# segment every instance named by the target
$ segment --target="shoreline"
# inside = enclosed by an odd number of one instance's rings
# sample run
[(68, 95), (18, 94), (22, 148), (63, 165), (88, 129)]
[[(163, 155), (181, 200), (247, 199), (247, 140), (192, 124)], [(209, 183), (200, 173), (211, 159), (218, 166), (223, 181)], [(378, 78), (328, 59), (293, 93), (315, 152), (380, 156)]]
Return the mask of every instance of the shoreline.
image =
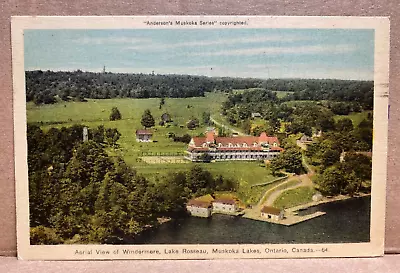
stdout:
[(286, 209), (287, 211), (296, 212), (303, 210), (305, 210), (319, 205), (331, 203), (341, 201), (352, 199), (355, 199), (364, 197), (371, 196), (371, 193), (362, 193), (356, 196), (340, 195), (333, 197), (324, 197), (322, 200), (318, 201), (313, 201), (305, 204), (299, 205), (289, 208)]
[(327, 214), (323, 211), (317, 211), (313, 213), (304, 215), (298, 215), (299, 212), (320, 205), (342, 201), (347, 200), (360, 198), (364, 197), (371, 196), (371, 193), (363, 193), (356, 196), (351, 196), (341, 195), (330, 198), (326, 197), (319, 201), (313, 201), (308, 203), (285, 209), (285, 214), (284, 219), (278, 220), (263, 218), (259, 212), (255, 212), (251, 210), (246, 211), (242, 217), (248, 219), (259, 221), (267, 222), (275, 224), (287, 226), (291, 226), (313, 219)]
[[(329, 198), (330, 197), (325, 197), (319, 201), (314, 201), (286, 209), (287, 214), (284, 219), (280, 220), (267, 219), (263, 217), (259, 214), (255, 214), (246, 209), (240, 212), (233, 213), (229, 213), (217, 212), (212, 213), (210, 217), (200, 217), (188, 215), (188, 217), (194, 217), (208, 219), (212, 219), (212, 215), (215, 214), (240, 217), (246, 219), (271, 223), (286, 226), (292, 226), (321, 216), (326, 215), (326, 212), (320, 211), (314, 212), (314, 213), (301, 216), (298, 215), (298, 212), (320, 205), (342, 201), (346, 200), (355, 199), (371, 196), (371, 193), (363, 193), (356, 196), (341, 195)], [(158, 217), (157, 220), (157, 225), (148, 226), (138, 234), (157, 228), (176, 219), (172, 217)]]

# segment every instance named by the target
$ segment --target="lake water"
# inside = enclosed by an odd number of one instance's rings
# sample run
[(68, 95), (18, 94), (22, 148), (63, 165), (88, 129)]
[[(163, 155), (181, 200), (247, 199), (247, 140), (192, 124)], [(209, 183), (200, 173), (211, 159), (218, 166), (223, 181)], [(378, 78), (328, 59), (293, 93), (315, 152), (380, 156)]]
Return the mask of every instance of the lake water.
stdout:
[(368, 242), (370, 239), (370, 196), (320, 205), (301, 212), (303, 214), (313, 213), (316, 210), (324, 211), (328, 214), (290, 227), (252, 220), (239, 217), (216, 214), (207, 219), (203, 218), (191, 217), (176, 220), (166, 223), (155, 229), (147, 231), (134, 239), (124, 242), (130, 244), (234, 244), (238, 243), (245, 244), (256, 244), (269, 243), (273, 244), (286, 243), (335, 243)]

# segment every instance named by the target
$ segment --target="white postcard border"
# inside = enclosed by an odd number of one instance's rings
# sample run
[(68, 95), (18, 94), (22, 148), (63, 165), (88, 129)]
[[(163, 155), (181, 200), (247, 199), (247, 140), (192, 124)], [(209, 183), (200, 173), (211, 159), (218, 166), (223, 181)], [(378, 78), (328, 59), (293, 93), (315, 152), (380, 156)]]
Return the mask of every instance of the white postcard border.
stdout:
[[(385, 223), (385, 205), (387, 170), (388, 102), (389, 62), (389, 20), (385, 17), (286, 17), (264, 16), (103, 16), (90, 16), (40, 17), (19, 16), (12, 18), (12, 54), (14, 98), (14, 138), (17, 215), (17, 237), (18, 255), (19, 259), (36, 260), (69, 260), (92, 259), (208, 259), (231, 258), (289, 258), (312, 257), (344, 257), (377, 256), (383, 255)], [(29, 205), (27, 159), (24, 53), (23, 30), (28, 29), (60, 29), (117, 29), (138, 28), (142, 29), (161, 28), (334, 28), (369, 29), (375, 29), (374, 120), (374, 134), (372, 179), (373, 183), (371, 198), (371, 230), (369, 243), (324, 244), (304, 244), (206, 245), (63, 245), (49, 246), (29, 245)], [(246, 25), (235, 26), (231, 25), (206, 26), (148, 25), (144, 22), (150, 21), (196, 20), (225, 22), (246, 21)], [(238, 253), (230, 253), (222, 254), (212, 253), (213, 248), (238, 250)], [(181, 254), (165, 254), (164, 250), (179, 249)], [(144, 253), (128, 254), (122, 254), (124, 249)], [(261, 254), (246, 252), (257, 248)], [(185, 254), (181, 253), (185, 249), (196, 251)], [(87, 251), (82, 253), (88, 253), (90, 249), (92, 254), (76, 254), (80, 251)], [(159, 250), (160, 254), (148, 253), (152, 250)], [(376, 139), (380, 139), (380, 145), (375, 145)], [(96, 250), (106, 251), (97, 254)]]

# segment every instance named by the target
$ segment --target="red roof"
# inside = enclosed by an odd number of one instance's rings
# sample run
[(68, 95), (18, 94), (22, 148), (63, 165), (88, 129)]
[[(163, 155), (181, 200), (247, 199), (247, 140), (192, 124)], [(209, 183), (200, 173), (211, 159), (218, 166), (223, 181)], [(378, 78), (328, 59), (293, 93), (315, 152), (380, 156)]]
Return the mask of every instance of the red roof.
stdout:
[(152, 135), (153, 133), (149, 130), (136, 130), (136, 135)]
[(253, 146), (254, 144), (259, 145), (262, 143), (267, 143), (271, 145), (275, 143), (279, 146), (280, 144), (278, 138), (275, 136), (267, 136), (265, 132), (261, 133), (260, 137), (252, 136), (247, 136), (225, 137), (215, 137), (214, 132), (208, 132), (206, 137), (193, 137), (194, 145), (196, 147), (201, 147), (205, 143), (209, 142), (213, 142), (218, 145), (219, 143), (223, 146), (228, 146), (230, 143), (234, 146), (238, 144), (242, 145), (247, 143), (247, 146)]
[(210, 143), (214, 143), (214, 132), (212, 131), (210, 131), (206, 133), (206, 142)]
[[(251, 146), (252, 147), (224, 147), (216, 148), (216, 150), (221, 151), (227, 151), (225, 152), (234, 151), (263, 151), (263, 148), (259, 146), (255, 147)], [(206, 147), (188, 147), (188, 149), (186, 149), (190, 152), (193, 151), (210, 151), (210, 148)], [(280, 147), (271, 147), (270, 146), (269, 151), (283, 151), (284, 149)]]
[(271, 214), (275, 215), (279, 215), (281, 211), (280, 209), (274, 207), (264, 206), (261, 211), (263, 213)]
[(220, 198), (215, 200), (214, 199), (213, 203), (220, 203), (233, 205), (236, 204), (236, 200), (232, 199), (224, 198)]
[(204, 208), (207, 208), (211, 206), (211, 202), (204, 201), (193, 199), (191, 200), (189, 200), (188, 204), (187, 202), (187, 206), (192, 206)]

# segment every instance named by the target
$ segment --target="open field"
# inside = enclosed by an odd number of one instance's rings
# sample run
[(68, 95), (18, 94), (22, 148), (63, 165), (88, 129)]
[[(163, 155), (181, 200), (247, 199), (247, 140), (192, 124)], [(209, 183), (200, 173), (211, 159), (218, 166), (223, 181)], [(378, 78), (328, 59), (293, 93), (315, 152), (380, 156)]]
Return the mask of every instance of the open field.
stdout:
[[(226, 95), (221, 93), (208, 93), (206, 97), (194, 98), (166, 98), (164, 106), (159, 110), (159, 105), (160, 99), (156, 98), (144, 99), (116, 99), (88, 100), (88, 102), (67, 102), (50, 105), (35, 106), (34, 104), (29, 103), (27, 107), (27, 118), (28, 122), (43, 122), (42, 128), (45, 130), (54, 127), (66, 127), (76, 124), (83, 124), (92, 129), (102, 124), (107, 128), (117, 128), (121, 135), (118, 143), (121, 147), (115, 152), (122, 156), (126, 161), (131, 163), (135, 162), (142, 152), (149, 152), (153, 151), (174, 153), (184, 151), (187, 146), (185, 143), (175, 142), (165, 136), (169, 133), (173, 133), (177, 135), (181, 135), (188, 133), (193, 136), (204, 133), (206, 126), (201, 126), (194, 130), (188, 130), (186, 126), (187, 121), (193, 117), (198, 118), (201, 124), (202, 112), (207, 111), (213, 113), (218, 112), (221, 103), (225, 98)], [(154, 142), (148, 143), (137, 143), (135, 137), (135, 130), (144, 128), (140, 123), (142, 115), (145, 109), (150, 109), (157, 125), (152, 128)], [(169, 113), (174, 121), (168, 126), (159, 126), (160, 117), (165, 112)], [(109, 117), (111, 110), (114, 106), (118, 108), (122, 115), (122, 119), (115, 121), (109, 121)]]
[[(175, 142), (166, 135), (171, 132), (179, 136), (188, 133), (193, 136), (203, 133), (207, 127), (201, 124), (202, 112), (209, 111), (213, 116), (220, 117), (219, 113), (220, 105), (227, 95), (222, 93), (207, 93), (206, 97), (194, 98), (166, 98), (163, 107), (159, 110), (159, 98), (142, 99), (116, 99), (88, 100), (88, 102), (64, 102), (51, 105), (45, 105), (37, 106), (28, 102), (27, 111), (28, 122), (42, 122), (41, 127), (45, 130), (55, 127), (59, 128), (71, 126), (75, 124), (83, 124), (93, 129), (102, 124), (107, 128), (117, 128), (121, 135), (118, 141), (119, 147), (115, 149), (108, 147), (108, 151), (111, 156), (121, 156), (129, 165), (134, 166), (139, 173), (154, 181), (170, 172), (185, 171), (192, 167), (193, 163), (183, 160), (181, 156), (157, 156), (153, 157), (143, 153), (151, 152), (176, 154), (185, 152), (187, 144), (179, 142)], [(196, 163), (207, 169), (215, 175), (219, 174), (239, 181), (247, 196), (253, 196), (263, 191), (259, 187), (250, 190), (251, 185), (270, 181), (276, 178), (270, 174), (269, 169), (259, 162), (230, 162)], [(142, 128), (141, 117), (145, 109), (150, 109), (157, 125), (152, 128), (154, 142), (144, 143), (137, 143), (135, 137), (135, 131)], [(169, 127), (159, 126), (160, 116), (167, 111), (173, 120)], [(115, 121), (109, 121), (109, 115), (113, 106), (119, 108), (123, 119)], [(192, 116), (200, 119), (200, 127), (194, 130), (187, 129), (186, 123)]]
[(206, 163), (191, 163), (190, 161), (185, 161), (185, 163), (173, 163), (157, 164), (142, 162), (132, 162), (132, 165), (136, 168), (138, 172), (148, 177), (165, 176), (170, 172), (187, 171), (195, 164), (197, 164), (208, 170), (215, 175), (224, 175), (222, 176), (238, 180), (242, 186), (250, 188), (254, 184), (271, 181), (277, 178), (272, 176), (268, 168), (260, 167), (261, 163), (255, 162), (233, 161)]
[[(280, 98), (286, 97), (288, 94), (292, 94), (294, 92), (287, 91), (271, 90), (272, 92), (276, 93), (277, 97)], [(235, 89), (234, 88), (233, 93), (238, 94), (246, 92), (247, 91), (258, 90), (261, 88), (249, 88), (247, 89)]]
[(354, 126), (357, 126), (363, 119), (367, 119), (368, 113), (372, 113), (372, 111), (363, 111), (365, 112), (355, 113), (351, 113), (348, 115), (338, 115), (334, 116), (335, 121), (345, 118), (348, 118), (352, 120)]

